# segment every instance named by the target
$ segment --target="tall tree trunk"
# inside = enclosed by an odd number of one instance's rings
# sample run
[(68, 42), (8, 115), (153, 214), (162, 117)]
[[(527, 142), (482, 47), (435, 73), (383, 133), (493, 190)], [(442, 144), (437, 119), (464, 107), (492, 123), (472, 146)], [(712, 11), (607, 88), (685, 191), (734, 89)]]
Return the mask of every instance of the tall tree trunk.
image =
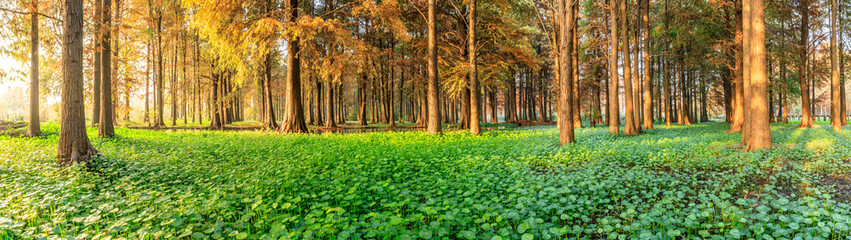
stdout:
[[(153, 63), (152, 59), (151, 54), (147, 54), (145, 58), (146, 58), (145, 84), (145, 104), (143, 120), (146, 123), (150, 124), (149, 113), (149, 105), (150, 99), (149, 100), (150, 91), (149, 93), (150, 88), (151, 72), (151, 66)], [(151, 53), (152, 49), (150, 41), (146, 41), (146, 52)]]
[(325, 128), (336, 128), (335, 116), (334, 107), (334, 84), (330, 80), (325, 88), (325, 116), (326, 116), (324, 124)]
[(100, 54), (102, 67), (101, 98), (101, 112), (98, 127), (98, 136), (102, 138), (107, 138), (115, 136), (113, 127), (114, 115), (114, 106), (112, 100), (112, 77), (111, 58), (112, 54), (111, 47), (111, 33), (112, 29), (111, 18), (111, 0), (103, 0), (103, 28), (102, 51)]
[(262, 80), (263, 87), (262, 88), (264, 92), (262, 95), (264, 106), (263, 104), (263, 108), (264, 116), (263, 117), (264, 127), (268, 129), (276, 129), (280, 126), (277, 123), (272, 102), (271, 82), (272, 80), (272, 56), (271, 52), (266, 54), (264, 64), (264, 68)]
[(573, 69), (572, 44), (574, 44), (574, 37), (575, 17), (573, 9), (574, 4), (573, 0), (558, 0), (558, 20), (559, 24), (558, 37), (558, 50), (560, 62), (556, 71), (559, 71), (559, 89), (558, 106), (562, 110), (558, 110), (559, 126), (559, 144), (562, 145), (575, 142), (574, 129), (574, 125), (567, 122), (573, 118), (573, 107), (571, 103), (573, 97)]
[(651, 44), (650, 43), (650, 22), (649, 15), (651, 4), (651, 0), (641, 0), (643, 6), (642, 17), (644, 30), (643, 34), (644, 46), (644, 58), (643, 99), (644, 114), (643, 117), (643, 124), (645, 129), (653, 129), (653, 109), (652, 86), (652, 71), (650, 53)]
[[(281, 131), (287, 133), (300, 133), (309, 132), (304, 121), (304, 110), (302, 104), (300, 73), (300, 58), (299, 54), (300, 50), (299, 44), (299, 40), (297, 36), (289, 36), (289, 41), (287, 55), (287, 75), (285, 85), (286, 90), (284, 95), (286, 108), (284, 113), (284, 120), (281, 127)], [(294, 24), (298, 17), (298, 0), (289, 0), (289, 21)]]
[(751, 123), (754, 113), (750, 112), (752, 102), (751, 91), (753, 90), (751, 86), (751, 79), (752, 75), (751, 62), (752, 53), (750, 48), (754, 45), (751, 39), (753, 32), (752, 28), (753, 18), (753, 10), (752, 8), (753, 0), (743, 0), (742, 14), (743, 36), (743, 98), (743, 107), (747, 113), (743, 118), (742, 134), (741, 141), (743, 145), (747, 145), (750, 138), (751, 131)]
[(765, 25), (764, 0), (745, 0), (750, 2), (752, 14), (750, 14), (752, 19), (750, 39), (749, 43), (750, 45), (751, 76), (750, 83), (751, 92), (749, 101), (751, 102), (749, 111), (751, 120), (750, 131), (750, 138), (748, 142), (748, 150), (757, 150), (771, 147), (771, 136), (768, 118), (768, 110), (767, 95), (768, 81), (766, 76), (765, 61)]
[(102, 48), (103, 28), (102, 24), (103, 20), (103, 4), (104, 0), (95, 0), (94, 3), (95, 7), (94, 28), (94, 43), (93, 65), (94, 70), (92, 95), (93, 103), (93, 107), (91, 123), (94, 128), (100, 123), (101, 95), (102, 69), (101, 56)]
[(477, 11), (476, 0), (471, 0), (469, 7), (470, 8), (468, 26), (468, 52), (470, 68), (469, 77), (470, 82), (468, 87), (470, 94), (469, 104), (470, 120), (469, 125), (471, 134), (475, 135), (480, 133), (481, 131), (479, 107), (479, 100), (480, 96), (479, 91), (480, 88), (478, 80), (477, 67), (476, 30), (475, 32), (476, 24), (476, 13)]
[(156, 28), (157, 54), (157, 66), (156, 89), (156, 105), (157, 110), (155, 122), (154, 126), (158, 128), (164, 126), (164, 120), (163, 116), (164, 112), (164, 91), (163, 56), (162, 33), (162, 16), (160, 12), (156, 18), (156, 22), (157, 30)]
[(611, 21), (610, 22), (610, 27), (611, 31), (610, 38), (609, 67), (609, 72), (610, 76), (608, 96), (607, 100), (609, 109), (608, 114), (609, 132), (612, 134), (620, 134), (619, 124), (620, 126), (619, 111), (619, 96), (618, 56), (618, 31), (617, 10), (616, 1), (626, 1), (624, 0), (609, 0), (610, 14)]
[(831, 124), (835, 132), (841, 130), (842, 122), (841, 101), (841, 88), (838, 63), (837, 32), (837, 28), (836, 24), (838, 3), (837, 0), (830, 0), (830, 26), (831, 30), (830, 41), (830, 52), (831, 74)]
[(30, 70), (30, 107), (29, 122), (27, 136), (32, 137), (42, 136), (40, 128), (39, 111), (39, 83), (38, 79), (39, 63), (38, 55), (39, 47), (38, 7), (38, 0), (32, 0), (31, 19), (31, 31), (30, 35), (31, 39)]
[(627, 7), (626, 0), (620, 0), (620, 19), (622, 26), (621, 37), (623, 40), (623, 49), (622, 47), (623, 55), (624, 89), (625, 111), (625, 124), (624, 135), (637, 135), (638, 133), (635, 124), (633, 100), (634, 100), (633, 96), (631, 68), (629, 33), (629, 21), (627, 15)]
[(82, 0), (64, 0), (64, 21), (63, 21), (62, 82), (60, 122), (60, 130), (58, 140), (57, 155), (58, 163), (63, 166), (68, 166), (78, 163), (84, 164), (90, 168), (89, 160), (97, 153), (90, 143), (86, 133), (85, 122), (83, 83), (83, 19), (84, 13)]
[[(580, 104), (579, 77), (579, 58), (578, 44), (579, 46), (578, 38), (579, 32), (577, 26), (578, 26), (579, 12), (579, 2), (575, 0), (571, 0), (571, 1), (568, 11), (572, 11), (573, 18), (567, 21), (574, 21), (568, 25), (572, 26), (571, 35), (572, 40), (569, 44), (571, 54), (570, 56), (572, 65), (570, 74), (572, 79), (571, 96), (572, 120), (574, 128), (581, 128), (582, 126), (580, 109), (581, 110)], [(544, 122), (546, 122), (546, 115), (541, 117), (544, 118)], [(542, 85), (542, 93), (545, 91)], [(543, 84), (543, 77), (541, 81)], [(542, 105), (543, 107), (543, 100)]]
[(428, 106), (428, 117), (427, 132), (430, 134), (436, 134), (441, 132), (441, 118), (440, 107), (438, 74), (436, 40), (437, 35), (436, 28), (436, 0), (428, 0), (428, 18), (427, 22), (428, 32)]
[[(744, 124), (744, 102), (746, 101), (744, 98), (744, 46), (743, 41), (744, 39), (743, 24), (736, 24), (735, 29), (735, 40), (736, 46), (734, 60), (735, 68), (732, 86), (732, 108), (733, 114), (731, 119), (730, 132), (741, 132)], [(736, 22), (743, 21), (743, 12), (742, 8), (737, 6), (736, 9)]]
[(367, 90), (366, 89), (367, 74), (364, 70), (364, 72), (359, 74), (360, 78), (358, 82), (358, 102), (359, 106), (358, 119), (358, 125), (363, 126), (367, 125), (366, 120), (366, 94), (363, 92)]
[[(632, 77), (633, 99), (633, 112), (634, 118), (633, 122), (636, 132), (639, 133), (643, 130), (641, 129), (642, 121), (641, 112), (643, 108), (642, 101), (642, 93), (640, 75), (641, 75), (639, 67), (641, 61), (640, 54), (640, 49), (641, 17), (641, 5), (640, 0), (637, 0), (635, 9), (633, 13), (635, 14), (635, 23), (631, 24), (627, 23), (627, 26), (632, 25), (633, 42), (632, 55), (633, 59), (631, 63), (633, 67)], [(628, 22), (630, 18), (624, 19)]]
[(811, 100), (809, 95), (808, 74), (808, 60), (809, 32), (809, 22), (810, 0), (801, 0), (800, 7), (801, 5), (800, 12), (802, 18), (801, 23), (801, 35), (799, 47), (800, 54), (799, 56), (801, 61), (799, 67), (799, 80), (801, 96), (802, 111), (800, 124), (797, 126), (800, 128), (810, 128), (813, 124), (811, 108)]

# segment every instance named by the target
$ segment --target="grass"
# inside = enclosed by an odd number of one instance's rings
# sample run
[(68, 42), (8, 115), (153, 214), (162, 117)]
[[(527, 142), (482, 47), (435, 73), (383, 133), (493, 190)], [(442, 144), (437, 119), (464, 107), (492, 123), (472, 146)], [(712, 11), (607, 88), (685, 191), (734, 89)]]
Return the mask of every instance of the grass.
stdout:
[[(557, 129), (551, 126), (486, 132), (478, 137), (456, 131), (433, 137), (422, 132), (304, 135), (284, 135), (260, 132), (163, 132), (117, 128), (117, 139), (93, 139), (93, 144), (102, 154), (96, 172), (60, 168), (54, 163), (57, 125), (45, 125), (46, 138), (30, 139), (0, 137), (0, 234), (0, 238), (155, 239), (331, 239), (594, 239), (603, 238), (626, 239), (837, 239), (851, 234), (851, 180), (847, 177), (851, 166), (851, 128), (835, 134), (826, 126), (805, 130), (794, 129), (794, 125), (773, 125), (774, 149), (749, 153), (738, 148), (739, 134), (726, 133), (726, 124), (659, 127), (636, 137), (613, 137), (603, 127), (577, 129), (577, 145), (557, 147)], [(90, 138), (97, 132), (89, 129)]]

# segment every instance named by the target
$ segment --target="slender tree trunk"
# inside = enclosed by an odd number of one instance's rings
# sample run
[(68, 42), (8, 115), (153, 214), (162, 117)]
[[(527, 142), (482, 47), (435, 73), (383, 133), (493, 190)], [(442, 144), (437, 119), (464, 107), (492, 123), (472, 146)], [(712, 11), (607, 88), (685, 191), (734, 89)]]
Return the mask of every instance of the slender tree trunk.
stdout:
[(619, 111), (619, 96), (618, 56), (618, 31), (617, 10), (616, 1), (626, 1), (624, 0), (609, 0), (610, 14), (611, 19), (610, 24), (611, 33), (610, 38), (609, 69), (610, 77), (609, 84), (608, 105), (609, 109), (608, 114), (609, 132), (612, 134), (620, 134), (619, 124), (620, 126)]
[[(736, 24), (735, 31), (735, 39), (736, 45), (734, 61), (735, 68), (732, 87), (733, 91), (732, 98), (732, 108), (733, 112), (732, 121), (729, 132), (741, 132), (744, 124), (744, 101), (745, 103), (744, 94), (744, 46), (743, 41), (744, 39), (743, 24)], [(736, 21), (743, 21), (743, 15), (742, 8), (736, 6)]]
[(428, 19), (427, 23), (428, 31), (428, 106), (429, 109), (428, 116), (427, 132), (430, 134), (436, 134), (441, 132), (441, 118), (440, 107), (438, 74), (436, 40), (437, 35), (436, 28), (436, 0), (428, 0)]
[[(640, 52), (640, 35), (642, 27), (641, 26), (641, 0), (637, 0), (635, 9), (633, 13), (635, 14), (635, 24), (629, 24), (629, 18), (626, 18), (627, 26), (632, 25), (633, 43), (632, 63), (633, 69), (632, 75), (633, 99), (633, 111), (634, 119), (633, 123), (636, 131), (639, 134), (642, 130), (642, 121), (641, 112), (643, 108), (642, 101), (642, 82), (640, 78), (641, 73), (639, 67), (641, 61)], [(630, 29), (628, 27), (624, 29)]]
[(101, 112), (98, 127), (98, 136), (102, 138), (114, 137), (113, 120), (114, 122), (114, 106), (112, 100), (112, 75), (111, 58), (112, 54), (111, 47), (111, 33), (112, 29), (111, 14), (111, 0), (103, 0), (103, 27), (102, 52), (98, 55), (100, 55), (102, 67), (101, 98)]
[(156, 93), (157, 94), (156, 99), (157, 111), (156, 118), (154, 126), (158, 128), (164, 126), (164, 120), (163, 116), (164, 112), (164, 88), (163, 60), (162, 29), (162, 18), (161, 13), (158, 14), (156, 19), (157, 31), (157, 64)]
[(574, 4), (573, 0), (558, 0), (558, 46), (560, 63), (556, 66), (559, 78), (559, 87), (558, 108), (560, 108), (558, 116), (560, 124), (559, 127), (559, 144), (562, 145), (575, 142), (574, 129), (574, 124), (568, 124), (568, 120), (573, 119), (573, 89), (574, 85), (573, 76), (573, 57), (572, 55), (574, 40), (575, 15), (573, 10)]
[(94, 0), (95, 16), (93, 21), (94, 25), (94, 43), (93, 66), (94, 70), (92, 96), (93, 101), (92, 116), (91, 122), (93, 127), (97, 127), (100, 122), (101, 96), (102, 69), (101, 56), (102, 48), (103, 28), (102, 24), (103, 20), (103, 4), (104, 0)]
[(811, 100), (809, 95), (810, 91), (809, 86), (807, 82), (809, 78), (808, 74), (808, 60), (809, 32), (809, 22), (810, 0), (801, 0), (800, 6), (801, 4), (800, 12), (802, 19), (801, 35), (799, 47), (800, 54), (799, 77), (800, 81), (799, 82), (800, 86), (802, 110), (801, 119), (801, 123), (797, 126), (800, 128), (808, 128), (812, 127), (813, 123), (811, 109)]
[[(572, 117), (574, 128), (582, 128), (581, 115), (579, 83), (579, 56), (578, 45), (579, 33), (578, 28), (579, 10), (580, 3), (575, 0), (569, 0), (568, 2), (570, 5), (568, 11), (572, 11), (573, 18), (567, 20), (572, 22), (567, 25), (572, 26), (570, 35), (572, 41), (569, 44), (571, 54), (570, 56), (572, 65), (570, 71), (572, 85), (571, 90), (571, 98)], [(546, 118), (542, 112), (542, 118), (544, 118), (544, 122), (546, 122)], [(542, 94), (545, 88), (542, 87)], [(542, 108), (544, 106), (542, 100)], [(540, 80), (543, 84), (543, 79)]]
[(638, 133), (635, 127), (635, 121), (634, 114), (632, 81), (631, 68), (629, 33), (629, 27), (627, 13), (628, 9), (627, 8), (626, 0), (620, 0), (620, 20), (623, 28), (621, 32), (621, 37), (623, 40), (623, 49), (622, 47), (623, 55), (624, 89), (625, 111), (625, 124), (624, 135), (637, 135)]
[(30, 35), (31, 39), (30, 70), (30, 107), (29, 122), (27, 136), (32, 137), (41, 136), (39, 113), (39, 83), (38, 79), (39, 63), (38, 55), (39, 47), (38, 7), (38, 0), (32, 0), (31, 19), (31, 31)]
[(333, 83), (329, 81), (325, 89), (325, 117), (326, 115), (324, 126), (327, 128), (336, 128), (335, 116), (334, 107), (334, 92)]
[(266, 57), (264, 63), (264, 70), (262, 79), (263, 83), (263, 87), (262, 88), (264, 92), (262, 95), (264, 106), (263, 105), (264, 118), (263, 116), (264, 127), (268, 129), (277, 129), (279, 126), (276, 120), (274, 108), (272, 104), (273, 100), (272, 99), (271, 83), (272, 79), (272, 61), (273, 61), (271, 52), (266, 54)]
[(757, 150), (771, 147), (771, 136), (768, 118), (768, 109), (767, 96), (768, 80), (766, 76), (765, 61), (765, 25), (764, 0), (746, 0), (751, 2), (752, 19), (750, 39), (751, 71), (750, 88), (751, 88), (750, 99), (750, 113), (751, 122), (749, 127), (751, 132), (748, 144), (748, 150)]
[(743, 145), (747, 145), (750, 138), (751, 128), (750, 128), (754, 113), (750, 112), (752, 101), (751, 93), (752, 89), (750, 80), (752, 76), (751, 61), (752, 53), (750, 49), (753, 45), (751, 39), (753, 32), (752, 28), (753, 18), (752, 0), (743, 0), (743, 16), (742, 20), (743, 30), (743, 99), (744, 101), (743, 106), (746, 113), (743, 118), (742, 134), (741, 141)]
[(469, 76), (470, 82), (468, 87), (470, 92), (469, 106), (470, 118), (469, 126), (471, 134), (475, 135), (480, 133), (481, 131), (479, 107), (479, 100), (480, 96), (479, 91), (480, 88), (478, 80), (477, 67), (476, 30), (475, 32), (476, 24), (476, 13), (477, 11), (476, 0), (471, 0), (469, 7), (470, 8), (468, 26), (468, 52), (470, 68)]
[(90, 168), (89, 160), (98, 153), (92, 146), (86, 133), (85, 122), (83, 83), (83, 19), (84, 13), (82, 0), (64, 0), (63, 34), (62, 69), (63, 69), (62, 80), (60, 124), (57, 153), (58, 163), (63, 166), (68, 166), (78, 163), (84, 164)]
[(831, 27), (830, 44), (831, 81), (831, 123), (834, 131), (838, 131), (841, 130), (842, 123), (841, 100), (841, 96), (840, 92), (841, 86), (840, 81), (838, 61), (837, 34), (837, 28), (836, 24), (838, 3), (837, 0), (830, 0), (830, 23)]
[[(153, 62), (152, 59), (151, 54), (147, 54), (146, 57), (145, 85), (145, 104), (143, 120), (146, 123), (150, 124), (149, 111), (149, 105), (150, 99), (149, 100), (150, 91), (149, 93), (150, 88), (151, 72), (151, 66)], [(145, 52), (151, 53), (152, 49), (150, 41), (146, 41), (146, 47), (147, 51)]]
[(643, 124), (645, 129), (653, 129), (653, 109), (652, 86), (652, 71), (650, 53), (651, 44), (650, 43), (650, 22), (649, 15), (651, 4), (651, 0), (641, 0), (643, 8), (642, 15), (644, 31), (643, 33), (644, 47), (644, 65), (643, 94), (644, 92), (643, 101), (644, 112), (643, 119)]
[(366, 122), (366, 94), (364, 93), (367, 89), (366, 88), (367, 75), (365, 71), (364, 73), (360, 73), (360, 78), (358, 82), (358, 102), (359, 106), (358, 119), (358, 125), (363, 126), (367, 125)]

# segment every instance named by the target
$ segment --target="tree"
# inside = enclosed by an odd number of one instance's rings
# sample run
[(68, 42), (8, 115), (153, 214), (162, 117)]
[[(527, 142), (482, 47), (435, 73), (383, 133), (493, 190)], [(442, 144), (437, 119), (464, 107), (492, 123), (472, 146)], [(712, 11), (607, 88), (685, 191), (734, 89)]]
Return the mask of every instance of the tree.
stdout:
[(609, 79), (608, 110), (608, 114), (609, 132), (612, 134), (619, 134), (620, 130), (619, 129), (620, 122), (619, 115), (619, 92), (618, 85), (619, 87), (618, 64), (618, 35), (617, 6), (615, 5), (616, 1), (626, 1), (624, 0), (609, 0), (610, 16), (611, 19), (610, 24), (610, 29), (611, 31), (610, 38), (609, 67), (610, 81)]
[(111, 59), (112, 55), (111, 44), (111, 33), (112, 29), (111, 12), (111, 0), (103, 0), (102, 12), (103, 22), (103, 36), (101, 40), (102, 51), (95, 55), (101, 59), (101, 79), (100, 104), (101, 108), (98, 127), (98, 136), (102, 138), (114, 137), (114, 128), (113, 124), (114, 118), (114, 108), (112, 100), (112, 74)]
[(838, 4), (837, 0), (831, 0), (830, 13), (831, 36), (830, 37), (830, 51), (831, 73), (831, 121), (834, 132), (841, 130), (843, 114), (841, 110), (841, 105), (842, 97), (841, 99), (840, 89), (844, 87), (840, 84), (839, 65), (837, 42), (837, 12)]
[(90, 160), (97, 152), (90, 143), (86, 131), (85, 125), (83, 83), (83, 0), (64, 0), (65, 6), (63, 28), (63, 41), (62, 62), (63, 66), (61, 98), (60, 129), (58, 140), (58, 149), (57, 153), (58, 163), (63, 166), (68, 166), (79, 163), (89, 166)]
[(623, 53), (623, 68), (624, 76), (623, 80), (624, 88), (625, 110), (625, 122), (624, 135), (637, 135), (638, 133), (636, 127), (633, 102), (634, 98), (633, 97), (632, 80), (631, 69), (629, 33), (629, 19), (627, 15), (628, 9), (626, 4), (627, 0), (620, 0), (620, 20), (623, 28), (621, 32), (621, 37), (623, 40), (623, 45), (622, 49)]
[(748, 3), (746, 3), (743, 11), (750, 9), (751, 13), (750, 39), (746, 43), (750, 45), (750, 76), (749, 86), (750, 90), (749, 107), (750, 129), (750, 133), (747, 145), (747, 150), (757, 150), (771, 147), (771, 136), (769, 123), (768, 94), (768, 79), (766, 75), (765, 30), (765, 7), (764, 0), (744, 0)]
[(428, 84), (427, 91), (428, 107), (427, 130), (428, 134), (437, 134), (441, 132), (441, 117), (440, 106), (438, 74), (437, 49), (436, 14), (436, 0), (428, 0), (428, 14), (427, 18), (428, 38), (428, 70)]
[(31, 25), (31, 34), (30, 75), (30, 109), (28, 130), (26, 135), (30, 137), (36, 137), (42, 135), (40, 127), (39, 112), (39, 80), (38, 76), (39, 66), (39, 58), (38, 53), (39, 49), (38, 4), (38, 0), (32, 0), (31, 11), (30, 9)]
[(650, 57), (651, 55), (650, 50), (651, 46), (650, 31), (650, 22), (649, 13), (651, 9), (651, 0), (639, 0), (642, 4), (642, 15), (644, 31), (643, 35), (644, 47), (644, 55), (643, 96), (643, 124), (645, 129), (653, 129), (653, 108), (652, 85), (652, 70)]
[(799, 83), (801, 95), (801, 107), (802, 111), (800, 124), (797, 126), (800, 128), (809, 128), (813, 126), (812, 114), (809, 106), (811, 100), (809, 94), (810, 89), (807, 81), (808, 79), (808, 65), (809, 27), (810, 0), (801, 0), (800, 3), (801, 25), (801, 35), (799, 47), (800, 61), (798, 71)]
[(103, 20), (103, 2), (106, 0), (95, 0), (94, 3), (95, 12), (94, 23), (94, 43), (93, 66), (94, 70), (92, 95), (93, 103), (93, 107), (91, 123), (93, 127), (97, 127), (100, 122), (101, 100), (102, 65), (101, 61), (102, 59), (101, 55), (102, 49), (102, 36), (103, 28), (102, 24)]
[(574, 7), (576, 7), (573, 0), (558, 0), (558, 24), (559, 34), (558, 45), (559, 63), (558, 68), (560, 80), (558, 80), (559, 86), (559, 108), (564, 108), (558, 112), (563, 114), (558, 115), (561, 123), (559, 126), (560, 131), (559, 138), (559, 144), (562, 145), (575, 142), (573, 118), (574, 114), (573, 111), (579, 109), (574, 109), (572, 102), (574, 90), (573, 71), (574, 66), (572, 54), (574, 41), (575, 15)]
[(469, 82), (470, 101), (469, 99), (470, 115), (469, 126), (471, 134), (479, 134), (481, 130), (479, 109), (480, 89), (478, 78), (477, 66), (476, 31), (475, 32), (476, 24), (477, 0), (470, 0), (469, 8), (468, 35), (468, 49), (470, 69), (469, 77), (470, 83)]
[[(301, 72), (299, 38), (295, 33), (290, 33), (288, 38), (287, 63), (287, 74), (285, 84), (285, 101), (284, 120), (279, 131), (287, 133), (304, 133), (308, 131), (304, 118), (304, 109), (302, 105), (301, 84)], [(288, 4), (289, 24), (295, 25), (298, 18), (298, 0), (289, 0)]]

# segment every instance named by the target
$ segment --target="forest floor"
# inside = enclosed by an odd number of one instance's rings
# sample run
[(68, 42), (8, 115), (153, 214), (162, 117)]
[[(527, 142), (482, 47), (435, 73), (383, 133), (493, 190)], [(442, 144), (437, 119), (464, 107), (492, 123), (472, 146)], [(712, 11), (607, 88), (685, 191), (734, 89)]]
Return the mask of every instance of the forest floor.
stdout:
[[(727, 124), (711, 123), (686, 126), (660, 126), (637, 137), (610, 136), (604, 127), (577, 129), (577, 144), (557, 147), (558, 130), (551, 126), (489, 131), (475, 137), (459, 130), (432, 137), (420, 131), (353, 134), (305, 134), (287, 135), (265, 132), (170, 132), (117, 128), (115, 139), (91, 139), (100, 153), (94, 173), (59, 167), (55, 162), (58, 125), (44, 124), (45, 138), (0, 138), (0, 239), (29, 239), (56, 236), (83, 239), (206, 239), (271, 239), (288, 238), (311, 239), (438, 239), (468, 239), (631, 238), (641, 239), (728, 238), (781, 239), (838, 238), (851, 235), (851, 159), (851, 126), (836, 134), (826, 124), (804, 130), (794, 128), (795, 123), (772, 125), (773, 149), (746, 153), (739, 147), (740, 134), (726, 133)], [(96, 137), (96, 129), (90, 128), (89, 137)]]

